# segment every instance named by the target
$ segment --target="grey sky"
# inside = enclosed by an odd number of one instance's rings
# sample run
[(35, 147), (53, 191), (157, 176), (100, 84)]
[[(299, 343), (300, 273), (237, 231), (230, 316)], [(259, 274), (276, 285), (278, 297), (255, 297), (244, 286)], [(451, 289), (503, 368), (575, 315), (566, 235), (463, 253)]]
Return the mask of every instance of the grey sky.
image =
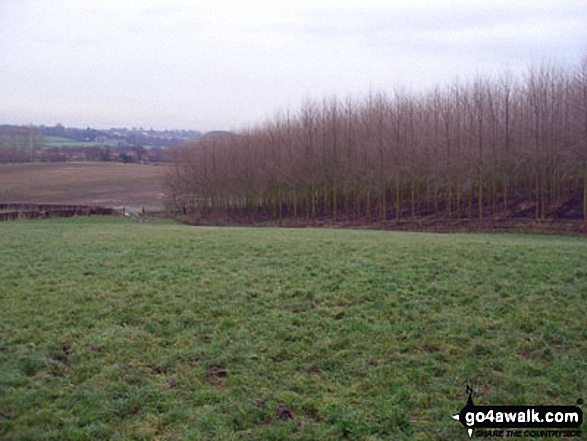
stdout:
[(544, 61), (575, 64), (587, 51), (587, 3), (583, 0), (430, 0), (392, 1), (364, 0), (354, 1), (304, 0), (300, 1), (228, 0), (105, 0), (101, 1), (63, 0), (0, 0), (0, 123), (32, 124), (53, 124), (60, 122), (68, 126), (174, 128), (209, 130), (241, 128), (267, 118), (279, 109), (296, 108), (306, 97), (321, 98), (326, 95), (365, 95), (369, 90), (420, 89), (480, 75), (489, 77), (507, 70), (520, 71)]

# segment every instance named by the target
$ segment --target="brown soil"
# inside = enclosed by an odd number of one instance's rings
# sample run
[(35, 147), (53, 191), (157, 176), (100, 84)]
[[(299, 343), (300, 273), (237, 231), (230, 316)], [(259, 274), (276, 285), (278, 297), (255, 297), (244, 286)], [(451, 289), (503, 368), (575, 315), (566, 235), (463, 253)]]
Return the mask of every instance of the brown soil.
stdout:
[(8, 202), (48, 204), (93, 205), (108, 207), (125, 207), (129, 210), (159, 210), (165, 207), (166, 192), (163, 182), (165, 166), (155, 165), (110, 163), (40, 163), (0, 164), (0, 202)]

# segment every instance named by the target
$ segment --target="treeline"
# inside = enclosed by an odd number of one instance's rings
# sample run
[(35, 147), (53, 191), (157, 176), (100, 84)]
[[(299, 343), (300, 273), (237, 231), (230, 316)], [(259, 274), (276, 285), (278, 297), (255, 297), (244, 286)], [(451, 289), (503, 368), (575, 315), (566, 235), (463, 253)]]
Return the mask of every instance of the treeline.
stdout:
[(142, 146), (129, 145), (116, 146), (102, 145), (104, 146), (84, 147), (48, 147), (37, 154), (37, 162), (111, 162), (134, 163), (162, 163), (168, 161), (169, 156), (165, 149), (157, 147), (146, 149)]
[(519, 79), (507, 74), (495, 80), (478, 79), (466, 84), (457, 83), (422, 94), (398, 92), (391, 94), (375, 93), (362, 100), (330, 98), (320, 102), (307, 101), (297, 113), (280, 113), (271, 120), (233, 136), (219, 139), (201, 139), (176, 152), (176, 165), (166, 179), (173, 193), (176, 210), (205, 216), (219, 213), (236, 218), (275, 219), (292, 218), (371, 221), (429, 218), (484, 220), (514, 217), (587, 219), (587, 59), (575, 69), (545, 68), (533, 69)]
[(39, 129), (33, 127), (19, 126), (10, 126), (2, 125), (0, 128), (0, 163), (19, 162), (29, 162), (37, 160), (40, 151), (45, 145), (45, 137)]

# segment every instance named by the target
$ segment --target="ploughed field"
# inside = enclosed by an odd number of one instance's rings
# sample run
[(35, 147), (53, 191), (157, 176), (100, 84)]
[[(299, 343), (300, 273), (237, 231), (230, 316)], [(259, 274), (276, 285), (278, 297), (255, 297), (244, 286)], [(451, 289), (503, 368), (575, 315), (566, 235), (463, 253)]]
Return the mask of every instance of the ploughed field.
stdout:
[(138, 164), (86, 162), (78, 163), (34, 163), (0, 164), (0, 202), (13, 202), (39, 204), (95, 205), (109, 207), (126, 207), (137, 212), (143, 209), (159, 210), (165, 207), (165, 187), (163, 181), (165, 166)]
[(467, 383), (474, 387), (476, 404), (572, 405), (587, 392), (587, 241), (583, 239), (524, 235), (438, 234), (349, 230), (191, 227), (167, 222), (138, 223), (112, 218), (74, 218), (0, 223), (0, 439), (199, 439), (222, 440), (407, 439), (426, 440), (466, 439), (465, 429), (450, 417), (465, 405)]

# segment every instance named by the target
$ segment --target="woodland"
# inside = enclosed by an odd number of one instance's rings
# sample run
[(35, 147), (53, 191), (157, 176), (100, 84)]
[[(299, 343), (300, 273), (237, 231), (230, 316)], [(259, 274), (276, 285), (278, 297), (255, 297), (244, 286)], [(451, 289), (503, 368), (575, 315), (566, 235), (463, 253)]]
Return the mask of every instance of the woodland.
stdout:
[(328, 97), (321, 100), (307, 99), (298, 111), (279, 111), (273, 118), (231, 136), (196, 140), (175, 152), (175, 163), (165, 178), (173, 197), (174, 209), (187, 216), (244, 220), (354, 221), (362, 223), (411, 221), (422, 219), (457, 221), (493, 221), (521, 218), (539, 221), (550, 219), (587, 220), (587, 62), (586, 58), (572, 68), (541, 65), (519, 75), (507, 73), (495, 78), (477, 78), (468, 82), (458, 82), (417, 93), (406, 91), (372, 92), (363, 97)]

